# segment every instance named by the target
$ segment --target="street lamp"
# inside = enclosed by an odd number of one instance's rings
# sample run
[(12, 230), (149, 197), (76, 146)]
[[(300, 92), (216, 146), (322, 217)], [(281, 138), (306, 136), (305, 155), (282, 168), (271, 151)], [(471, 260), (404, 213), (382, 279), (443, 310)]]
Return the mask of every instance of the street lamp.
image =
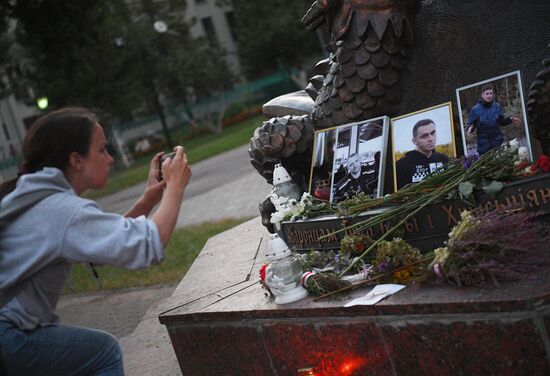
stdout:
[(41, 97), (39, 98), (38, 98), (36, 103), (37, 105), (40, 110), (45, 110), (48, 106), (48, 98), (46, 97)]
[(154, 21), (153, 27), (156, 32), (160, 34), (166, 33), (168, 31), (168, 27), (166, 23), (164, 21), (160, 20), (155, 22)]

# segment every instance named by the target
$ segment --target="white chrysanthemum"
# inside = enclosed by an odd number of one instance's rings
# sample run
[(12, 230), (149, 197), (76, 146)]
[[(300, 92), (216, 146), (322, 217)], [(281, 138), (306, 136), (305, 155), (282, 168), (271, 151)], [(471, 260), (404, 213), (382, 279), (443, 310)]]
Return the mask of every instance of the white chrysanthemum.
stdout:
[(284, 218), (284, 214), (281, 212), (277, 211), (273, 213), (272, 214), (270, 220), (271, 223), (274, 224), (279, 224)]
[(528, 148), (524, 146), (518, 148), (518, 157), (520, 161), (528, 161), (530, 160)]

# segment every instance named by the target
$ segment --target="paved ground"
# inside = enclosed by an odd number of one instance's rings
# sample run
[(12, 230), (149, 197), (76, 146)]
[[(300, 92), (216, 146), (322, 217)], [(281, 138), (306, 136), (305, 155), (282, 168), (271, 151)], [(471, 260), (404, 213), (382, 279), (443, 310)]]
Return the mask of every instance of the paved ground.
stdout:
[(132, 333), (143, 316), (150, 307), (170, 296), (177, 285), (164, 285), (151, 287), (112, 291), (105, 291), (97, 293), (67, 295), (61, 298), (57, 310), (63, 324), (81, 326), (105, 330), (120, 338)]
[[(185, 195), (177, 227), (225, 218), (236, 218), (253, 217), (259, 215), (258, 203), (265, 198), (271, 188), (261, 176), (257, 174), (250, 164), (246, 145), (200, 162), (192, 166), (193, 175)], [(62, 297), (58, 305), (58, 313), (63, 323), (71, 325), (79, 325), (106, 330), (120, 338), (127, 336), (132, 333), (143, 316), (150, 307), (170, 296), (177, 285), (175, 285), (114, 291), (106, 291), (94, 294), (67, 295)], [(135, 200), (143, 191), (144, 186), (140, 185), (99, 200), (98, 201), (104, 210), (121, 213), (128, 209)]]

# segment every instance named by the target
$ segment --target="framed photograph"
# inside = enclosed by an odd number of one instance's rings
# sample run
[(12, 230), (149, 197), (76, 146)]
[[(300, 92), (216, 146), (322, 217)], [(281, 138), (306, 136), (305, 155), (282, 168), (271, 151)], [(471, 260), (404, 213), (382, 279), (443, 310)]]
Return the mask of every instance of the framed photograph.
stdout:
[(360, 192), (364, 193), (372, 197), (380, 197), (383, 191), (384, 183), (384, 175), (389, 125), (388, 116), (381, 117), (322, 130), (315, 133), (309, 191), (312, 196), (331, 202), (337, 202), (351, 197)]
[(517, 139), (520, 147), (527, 147), (529, 158), (533, 160), (532, 148), (530, 141), (523, 95), (522, 81), (519, 70), (456, 89), (457, 102), (460, 113), (460, 125), (465, 156), (480, 156), (510, 140)]
[(453, 128), (451, 101), (442, 104), (391, 119), (394, 181), (394, 189), (398, 190), (408, 184), (420, 182), (427, 175), (439, 169), (452, 158), (456, 158), (456, 151)]

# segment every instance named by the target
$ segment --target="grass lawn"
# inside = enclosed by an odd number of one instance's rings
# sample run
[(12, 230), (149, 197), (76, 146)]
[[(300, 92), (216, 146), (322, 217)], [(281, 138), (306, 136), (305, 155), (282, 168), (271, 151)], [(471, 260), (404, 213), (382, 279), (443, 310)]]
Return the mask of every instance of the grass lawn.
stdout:
[[(231, 228), (249, 219), (248, 218), (227, 220), (196, 225), (176, 230), (165, 252), (165, 259), (161, 264), (141, 270), (127, 270), (105, 266), (101, 267), (96, 267), (102, 284), (103, 289), (107, 290), (175, 283), (179, 282), (184, 276), (208, 239), (214, 235)], [(90, 270), (81, 263), (74, 267), (72, 274), (72, 287), (65, 287), (65, 293), (78, 293), (99, 291), (98, 285)]]
[[(209, 134), (196, 137), (184, 143), (189, 160), (191, 164), (248, 143), (253, 135), (254, 129), (258, 127), (266, 119), (262, 116), (257, 116), (223, 129), (223, 132), (219, 134)], [(136, 184), (144, 182), (148, 173), (149, 164), (150, 160), (154, 154), (150, 154), (152, 156), (139, 158), (132, 167), (124, 170), (116, 171), (112, 175), (106, 188), (100, 191), (93, 191), (87, 192), (83, 195), (88, 198), (95, 199), (130, 187)]]

